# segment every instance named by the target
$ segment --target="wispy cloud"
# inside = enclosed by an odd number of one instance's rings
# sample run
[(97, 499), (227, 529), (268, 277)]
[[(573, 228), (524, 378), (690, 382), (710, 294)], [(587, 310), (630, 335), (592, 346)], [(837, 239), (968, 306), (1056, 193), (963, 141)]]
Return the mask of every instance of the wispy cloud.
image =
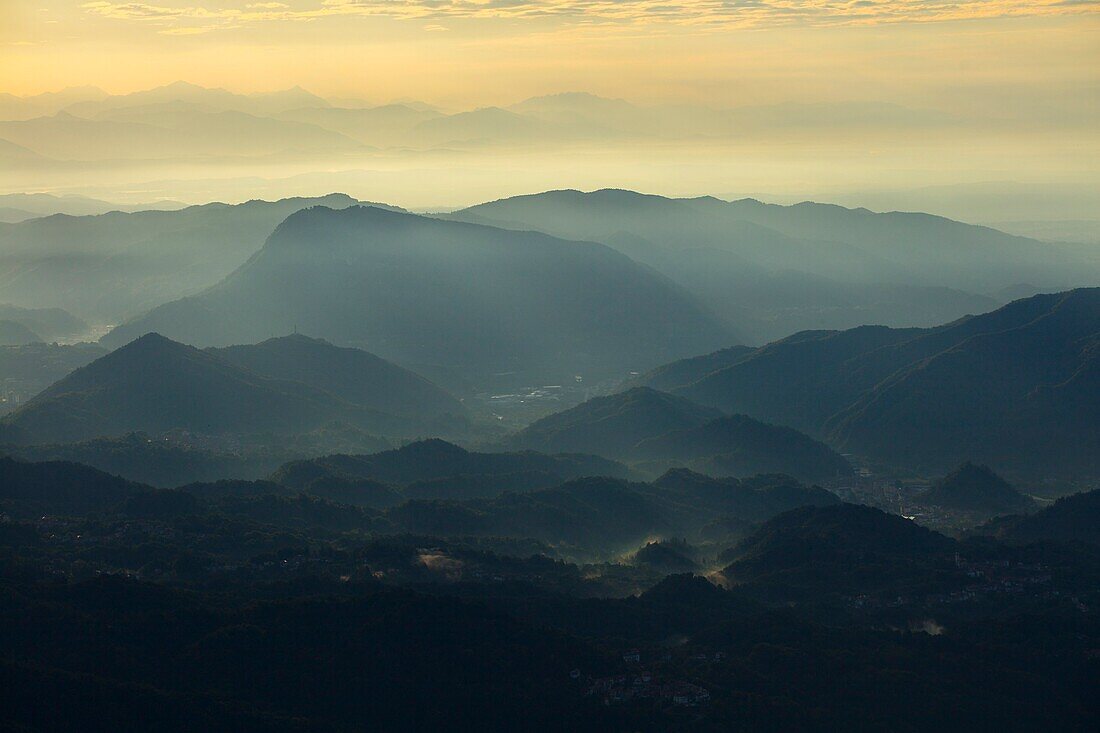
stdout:
[[(172, 26), (159, 32), (180, 35), (232, 28), (251, 23), (309, 21), (325, 17), (354, 16), (425, 20), (496, 18), (513, 20), (536, 19), (557, 19), (565, 23), (623, 25), (667, 24), (708, 29), (784, 26), (862, 25), (926, 22), (1024, 16), (1083, 14), (1100, 12), (1100, 0), (552, 0), (320, 0), (311, 6), (294, 8), (280, 2), (255, 2), (240, 8), (97, 1), (81, 5), (86, 12), (113, 19)], [(439, 24), (425, 25), (425, 30), (439, 30)]]

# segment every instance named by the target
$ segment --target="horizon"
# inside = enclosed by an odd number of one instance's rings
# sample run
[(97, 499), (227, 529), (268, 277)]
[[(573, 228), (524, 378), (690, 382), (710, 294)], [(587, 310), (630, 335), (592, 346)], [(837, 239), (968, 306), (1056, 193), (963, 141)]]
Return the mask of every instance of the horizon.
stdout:
[[(0, 10), (0, 120), (49, 119), (63, 109), (97, 126), (63, 133), (5, 126), (0, 139), (22, 147), (0, 173), (0, 193), (34, 190), (85, 195), (126, 204), (150, 200), (245, 200), (256, 193), (279, 198), (336, 189), (421, 210), (446, 209), (537, 190), (618, 186), (674, 196), (752, 196), (779, 203), (819, 200), (869, 208), (926, 211), (973, 223), (1095, 219), (1100, 199), (1100, 8), (1094, 3), (957, 2), (932, 6), (900, 0), (829, 5), (803, 0), (797, 3), (576, 3), (542, 0), (519, 3), (344, 0), (221, 0), (209, 6), (166, 0), (145, 3), (14, 0)], [(265, 120), (239, 141), (194, 108), (172, 116), (79, 101), (100, 96), (92, 86), (116, 99), (158, 89), (169, 99), (212, 89), (253, 96), (259, 106), (242, 111)], [(431, 121), (426, 116), (357, 122), (270, 106), (260, 98), (290, 91), (308, 108), (310, 93), (341, 109), (373, 109), (385, 105), (428, 105), (456, 118)], [(181, 140), (157, 150), (157, 136), (197, 124), (225, 140), (204, 146)], [(120, 124), (152, 124), (147, 145), (125, 154), (99, 140), (126, 140)]]

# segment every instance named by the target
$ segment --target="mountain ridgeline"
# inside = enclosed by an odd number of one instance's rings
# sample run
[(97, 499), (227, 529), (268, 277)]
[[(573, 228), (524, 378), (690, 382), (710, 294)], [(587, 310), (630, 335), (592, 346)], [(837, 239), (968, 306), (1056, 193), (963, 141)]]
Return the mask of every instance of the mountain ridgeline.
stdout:
[(724, 416), (720, 411), (697, 404), (689, 400), (646, 387), (636, 387), (614, 395), (593, 398), (575, 407), (543, 418), (506, 439), (505, 446), (552, 452), (580, 452), (611, 456), (634, 463), (641, 470), (656, 474), (672, 467), (688, 467), (715, 476), (749, 476), (757, 474), (785, 473), (807, 481), (819, 481), (848, 475), (853, 471), (846, 460), (827, 446), (793, 429), (764, 423), (744, 415)]
[(279, 223), (299, 209), (317, 205), (340, 208), (359, 203), (346, 195), (336, 194), (315, 198), (290, 198), (272, 202), (255, 200), (235, 205), (212, 203), (170, 211), (112, 211), (96, 215), (71, 216), (62, 214), (36, 218), (0, 229), (0, 286), (5, 300), (37, 308), (59, 306), (81, 318), (96, 323), (114, 323), (134, 317), (155, 306), (215, 284), (251, 257)]
[(153, 329), (177, 340), (205, 346), (252, 342), (296, 328), (341, 343), (361, 346), (384, 357), (434, 375), (434, 370), (457, 372), (477, 380), (496, 372), (517, 371), (548, 378), (624, 375), (630, 369), (651, 368), (668, 359), (702, 351), (734, 338), (731, 332), (673, 283), (605, 246), (556, 239), (545, 235), (446, 221), (368, 207), (352, 207), (338, 211), (316, 206), (289, 217), (277, 228), (260, 251), (222, 283), (196, 296), (166, 304), (110, 333), (104, 342), (116, 345)]
[(879, 212), (808, 202), (786, 207), (748, 199), (727, 202), (713, 197), (675, 199), (621, 190), (578, 191), (564, 190), (515, 197), (477, 205), (452, 214), (453, 218), (519, 229), (531, 229), (562, 237), (603, 242), (669, 276), (746, 335), (748, 343), (768, 341), (808, 328), (847, 328), (868, 324), (930, 326), (994, 308), (1000, 303), (988, 294), (1025, 282), (1036, 282), (1051, 289), (1093, 284), (1100, 275), (1097, 262), (1074, 251), (922, 213)]
[[(742, 413), (802, 430), (843, 451), (864, 455), (887, 464), (942, 475), (970, 459), (1024, 477), (1100, 475), (1100, 288), (1032, 296), (987, 313), (928, 329), (896, 329), (869, 326), (843, 331), (812, 331), (799, 333), (728, 360), (692, 359), (653, 372), (651, 377), (673, 393), (724, 411)], [(670, 387), (668, 374), (681, 384)]]
[(158, 334), (148, 334), (66, 376), (5, 417), (0, 425), (6, 443), (68, 443), (135, 432), (159, 435), (176, 429), (206, 435), (270, 433), (298, 434), (341, 422), (375, 432), (405, 434), (422, 430), (461, 429), (466, 417), (460, 402), (417, 375), (365, 353), (298, 336), (276, 339), (254, 346), (205, 351), (170, 340)]

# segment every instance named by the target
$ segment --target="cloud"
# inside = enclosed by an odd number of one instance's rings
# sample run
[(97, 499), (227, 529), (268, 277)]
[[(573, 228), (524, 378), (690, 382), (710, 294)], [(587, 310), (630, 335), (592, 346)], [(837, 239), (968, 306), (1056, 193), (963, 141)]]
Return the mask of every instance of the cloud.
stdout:
[[(282, 2), (255, 2), (241, 8), (167, 5), (99, 0), (81, 5), (85, 12), (118, 20), (175, 26), (174, 36), (238, 27), (250, 23), (310, 21), (326, 17), (380, 17), (423, 21), (457, 19), (555, 20), (566, 24), (643, 25), (674, 25), (710, 29), (745, 28), (784, 26), (866, 25), (877, 24), (927, 22), (1025, 16), (1100, 13), (1100, 0), (316, 0), (312, 5), (295, 9)], [(424, 25), (425, 30), (439, 30), (445, 27), (435, 23)]]

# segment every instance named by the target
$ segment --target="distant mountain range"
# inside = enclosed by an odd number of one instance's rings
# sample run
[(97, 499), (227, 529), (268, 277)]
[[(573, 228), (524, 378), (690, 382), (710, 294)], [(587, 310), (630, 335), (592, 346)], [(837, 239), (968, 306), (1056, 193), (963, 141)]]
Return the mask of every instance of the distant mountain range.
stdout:
[[(845, 328), (868, 324), (925, 327), (993, 309), (1016, 295), (1063, 288), (1068, 283), (1092, 284), (1100, 274), (1100, 260), (1079, 246), (1049, 244), (923, 214), (884, 213), (808, 203), (784, 207), (751, 200), (725, 201), (713, 198), (673, 199), (618, 190), (554, 191), (491, 202), (442, 216), (447, 219), (522, 231), (513, 236), (530, 239), (532, 229), (563, 239), (600, 242), (667, 277), (720, 327), (731, 341), (761, 343), (807, 328)], [(156, 306), (209, 289), (257, 254), (272, 231), (293, 212), (316, 205), (342, 209), (358, 203), (348, 196), (334, 194), (320, 198), (194, 206), (171, 211), (115, 212), (100, 216), (44, 217), (0, 225), (0, 284), (11, 302), (33, 307), (60, 306), (96, 324), (125, 322)], [(173, 335), (197, 343), (251, 342), (291, 329), (298, 318), (289, 312), (275, 330), (261, 323), (239, 327), (232, 338), (179, 332)], [(98, 211), (109, 205), (89, 199), (12, 199), (12, 219), (25, 220), (22, 204), (48, 210)], [(381, 345), (363, 343), (363, 335), (333, 331), (325, 337), (386, 352)], [(110, 343), (116, 346), (140, 334), (129, 331)], [(396, 351), (386, 355), (405, 362), (409, 353)], [(323, 114), (351, 112), (325, 106)], [(173, 333), (168, 324), (146, 328)]]
[(116, 212), (81, 216), (55, 215), (0, 227), (0, 285), (6, 301), (36, 308), (60, 306), (84, 319), (112, 324), (172, 299), (187, 295), (215, 284), (251, 257), (280, 222), (299, 209), (321, 204), (337, 209), (358, 203), (350, 197), (336, 194), (316, 199), (286, 199), (274, 202), (252, 201), (237, 205), (214, 203), (171, 211)]
[(86, 334), (89, 327), (87, 323), (60, 308), (24, 308), (6, 304), (0, 304), (0, 319), (19, 324), (39, 338), (37, 340), (49, 342), (71, 340)]
[(642, 140), (724, 140), (747, 135), (788, 135), (827, 128), (833, 135), (868, 129), (889, 130), (957, 126), (958, 121), (942, 114), (877, 103), (789, 104), (721, 109), (687, 105), (643, 105), (576, 92), (535, 97), (504, 107), (489, 107), (447, 112), (419, 102), (402, 102), (372, 106), (362, 102), (331, 102), (298, 87), (265, 94), (239, 94), (177, 81), (164, 86), (122, 95), (110, 95), (96, 88), (78, 88), (23, 98), (0, 94), (0, 137), (56, 160), (177, 158), (186, 155), (227, 155), (241, 157), (290, 152), (345, 153), (361, 146), (426, 149), (434, 147), (541, 146), (556, 143), (606, 143)]
[(496, 372), (520, 372), (538, 379), (604, 378), (654, 366), (671, 358), (709, 349), (737, 337), (682, 290), (659, 275), (603, 245), (565, 241), (544, 235), (445, 221), (366, 206), (337, 210), (316, 206), (286, 218), (256, 255), (222, 282), (198, 295), (167, 304), (111, 332), (103, 341), (116, 346), (151, 330), (199, 346), (248, 343), (297, 328), (335, 342), (360, 346), (437, 378), (449, 371), (482, 382)]
[(36, 343), (43, 341), (42, 337), (37, 334), (22, 322), (10, 320), (0, 320), (0, 346), (17, 346)]
[(792, 206), (768, 205), (752, 199), (725, 201), (711, 197), (673, 199), (620, 190), (585, 192), (566, 190), (516, 197), (474, 206), (451, 214), (451, 218), (519, 229), (531, 229), (566, 238), (600, 241), (670, 276), (754, 340), (770, 340), (805, 328), (844, 328), (861, 325), (927, 326), (994, 308), (1001, 302), (986, 294), (1022, 282), (1037, 282), (1058, 288), (1070, 283), (1092, 284), (1100, 273), (1100, 263), (1071, 247), (1060, 247), (924, 214), (882, 213), (807, 202)]
[(940, 475), (971, 459), (1016, 476), (1100, 475), (1100, 422), (1100, 374), (1097, 335), (1100, 331), (1100, 289), (1083, 289), (1019, 300), (995, 311), (930, 329), (857, 328), (845, 331), (813, 331), (796, 334), (748, 353), (738, 352), (679, 362), (653, 372), (653, 378), (668, 388), (669, 374), (682, 384), (668, 389), (701, 404), (790, 426), (827, 440), (833, 447), (895, 465)]
[(30, 219), (59, 214), (74, 216), (98, 215), (113, 211), (174, 210), (185, 207), (181, 203), (169, 201), (149, 202), (141, 204), (119, 204), (77, 195), (67, 195), (61, 196), (44, 193), (15, 193), (0, 195), (0, 223), (16, 223)]
[[(0, 442), (23, 444), (68, 443), (140, 431), (156, 436), (175, 429), (209, 435), (308, 432), (339, 421), (378, 433), (405, 434), (451, 427), (461, 430), (466, 416), (459, 402), (418, 376), (370, 355), (339, 349), (321, 341), (293, 337), (267, 342), (254, 347), (240, 347), (225, 354), (200, 350), (150, 333), (62, 378), (0, 421)], [(276, 371), (277, 376), (253, 369)]]

